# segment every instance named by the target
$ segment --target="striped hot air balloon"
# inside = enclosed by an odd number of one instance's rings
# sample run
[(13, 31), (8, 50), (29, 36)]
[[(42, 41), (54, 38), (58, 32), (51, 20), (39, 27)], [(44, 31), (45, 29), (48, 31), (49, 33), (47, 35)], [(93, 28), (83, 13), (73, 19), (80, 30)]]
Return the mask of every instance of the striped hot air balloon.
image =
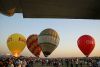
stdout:
[(45, 57), (46, 57), (52, 53), (57, 47), (59, 43), (60, 38), (59, 38), (58, 34), (55, 30), (51, 29), (48, 28), (48, 29), (43, 30), (40, 34), (38, 39), (39, 45), (40, 46)]

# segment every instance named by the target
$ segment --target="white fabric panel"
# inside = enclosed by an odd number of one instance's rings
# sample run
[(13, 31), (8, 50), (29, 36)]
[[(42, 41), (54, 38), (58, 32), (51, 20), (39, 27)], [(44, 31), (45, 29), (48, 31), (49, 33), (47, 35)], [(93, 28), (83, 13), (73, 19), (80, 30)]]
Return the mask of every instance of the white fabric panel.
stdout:
[(51, 43), (57, 46), (59, 42), (59, 38), (53, 37), (54, 36), (45, 35), (43, 36), (39, 36), (38, 41), (40, 43), (45, 43), (46, 42)]

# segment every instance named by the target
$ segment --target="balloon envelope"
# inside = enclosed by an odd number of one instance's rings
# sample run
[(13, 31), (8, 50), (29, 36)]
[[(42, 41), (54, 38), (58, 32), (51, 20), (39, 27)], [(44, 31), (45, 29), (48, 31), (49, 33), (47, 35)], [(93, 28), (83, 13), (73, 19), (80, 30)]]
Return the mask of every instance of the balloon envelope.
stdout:
[(28, 37), (26, 43), (27, 41), (27, 47), (31, 53), (35, 55), (37, 57), (39, 57), (41, 50), (40, 46), (38, 44), (38, 35), (33, 35), (35, 34), (31, 35)]
[(93, 39), (94, 38), (89, 35), (84, 35), (80, 37), (77, 42), (79, 48), (83, 53), (84, 55), (88, 57), (94, 48), (95, 46), (95, 40)]
[(7, 45), (12, 54), (16, 57), (18, 57), (25, 47), (26, 45), (26, 40), (24, 36), (20, 34), (16, 33), (14, 34), (13, 34), (9, 36), (7, 41)]
[(43, 30), (40, 34), (38, 39), (39, 45), (40, 46), (45, 57), (47, 57), (49, 55), (55, 50), (59, 43), (59, 39), (60, 41), (58, 34), (55, 30), (51, 29), (47, 29)]

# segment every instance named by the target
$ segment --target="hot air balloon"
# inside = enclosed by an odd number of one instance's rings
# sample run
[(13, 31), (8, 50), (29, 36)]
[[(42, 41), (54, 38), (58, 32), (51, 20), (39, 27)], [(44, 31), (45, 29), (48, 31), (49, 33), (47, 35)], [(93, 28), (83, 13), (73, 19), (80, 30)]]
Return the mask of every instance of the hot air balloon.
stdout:
[(11, 0), (0, 0), (0, 6), (2, 7), (2, 11), (1, 12), (6, 15), (9, 16), (13, 16), (16, 11), (16, 6), (17, 8), (15, 1)]
[(59, 38), (58, 34), (55, 30), (51, 29), (48, 28), (48, 29), (43, 30), (40, 34), (38, 38), (39, 46), (40, 46), (45, 57), (49, 57), (47, 56), (50, 55), (57, 47), (59, 43), (60, 38)]
[(95, 46), (95, 42), (94, 38), (89, 35), (84, 35), (80, 37), (77, 42), (79, 48), (86, 57), (88, 57), (94, 48)]
[(13, 16), (15, 12), (16, 8), (14, 7), (9, 9), (8, 9), (6, 13), (7, 16)]
[(7, 44), (8, 48), (11, 52), (13, 55), (13, 56), (18, 57), (25, 47), (26, 45), (26, 40), (24, 36), (20, 34), (16, 33), (14, 34), (13, 34), (8, 37)]
[(34, 35), (30, 35), (27, 39), (26, 44), (27, 42), (27, 47), (31, 53), (35, 55), (37, 57), (39, 57), (41, 50), (40, 46), (38, 44), (38, 35), (32, 34)]

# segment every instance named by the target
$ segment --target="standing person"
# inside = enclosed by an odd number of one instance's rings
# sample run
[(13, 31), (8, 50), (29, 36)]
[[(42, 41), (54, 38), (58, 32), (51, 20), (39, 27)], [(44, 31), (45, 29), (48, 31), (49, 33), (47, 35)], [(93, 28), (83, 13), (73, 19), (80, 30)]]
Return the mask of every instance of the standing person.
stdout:
[(76, 67), (78, 67), (78, 62), (79, 62), (77, 58), (75, 61)]
[(31, 61), (29, 60), (28, 59), (26, 67), (30, 67), (31, 66), (29, 62)]
[(3, 62), (0, 58), (0, 67), (3, 67)]
[(26, 67), (27, 63), (25, 59), (24, 60), (23, 58), (21, 67)]
[(46, 65), (48, 65), (49, 60), (47, 58), (46, 61)]
[(85, 60), (84, 59), (84, 63), (87, 67), (88, 62)]
[(15, 67), (21, 67), (22, 61), (21, 63), (20, 59), (17, 59), (15, 62)]
[(70, 66), (69, 65), (69, 63), (68, 59), (65, 59), (66, 67)]
[(14, 67), (13, 61), (11, 60), (8, 61), (8, 66), (6, 67)]
[(62, 62), (60, 60), (58, 63), (58, 67), (61, 67), (62, 66)]
[(73, 59), (71, 59), (71, 67), (73, 67)]
[(42, 67), (45, 63), (45, 59), (42, 59)]
[(80, 67), (82, 67), (82, 59), (80, 62)]
[(97, 63), (97, 67), (100, 67), (100, 59)]
[(93, 67), (97, 67), (97, 64), (95, 60), (93, 63)]
[(28, 59), (25, 64), (26, 66), (27, 67), (34, 67), (34, 62), (32, 58), (28, 58)]
[(60, 62), (63, 67), (63, 59), (60, 59)]
[(34, 67), (34, 61), (32, 59), (29, 61), (30, 67)]
[(92, 67), (92, 62), (89, 62), (89, 67)]

